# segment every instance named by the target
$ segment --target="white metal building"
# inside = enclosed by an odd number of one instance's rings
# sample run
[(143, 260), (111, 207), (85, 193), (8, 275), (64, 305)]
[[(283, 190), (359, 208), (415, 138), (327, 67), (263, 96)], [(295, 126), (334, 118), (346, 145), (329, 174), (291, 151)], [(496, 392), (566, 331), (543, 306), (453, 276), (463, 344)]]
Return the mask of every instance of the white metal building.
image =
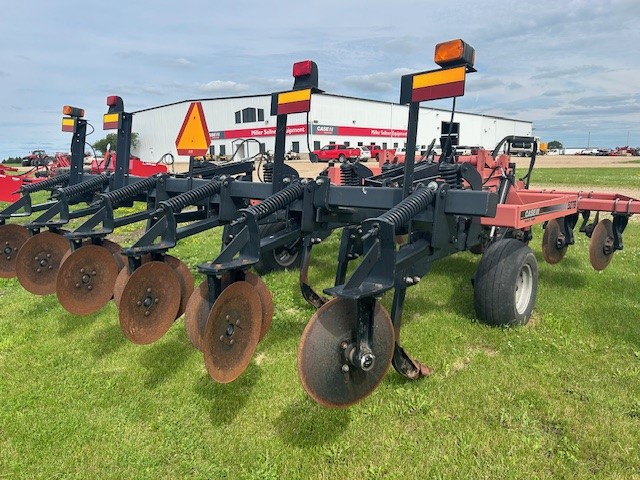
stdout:
[[(310, 113), (288, 115), (287, 149), (304, 153), (331, 143), (338, 143), (356, 146), (375, 144), (383, 148), (405, 147), (407, 131), (408, 106), (385, 102), (327, 94), (312, 95)], [(232, 97), (200, 100), (212, 140), (210, 150), (213, 155), (223, 154), (229, 156), (238, 149), (236, 159), (258, 154), (261, 142), (266, 150), (274, 150), (276, 118), (270, 115), (271, 94), (263, 95)], [(139, 134), (138, 145), (132, 152), (146, 161), (158, 161), (163, 154), (172, 153), (177, 162), (188, 162), (188, 158), (177, 156), (175, 141), (192, 100), (185, 101), (134, 112), (133, 131)], [(532, 132), (532, 122), (493, 116), (456, 112), (453, 121), (452, 135), (457, 136), (457, 145), (482, 146), (490, 150), (506, 135), (530, 136)], [(448, 132), (451, 116), (450, 111), (425, 107), (420, 108), (417, 145), (427, 145), (433, 140)], [(242, 142), (250, 138), (258, 141)]]

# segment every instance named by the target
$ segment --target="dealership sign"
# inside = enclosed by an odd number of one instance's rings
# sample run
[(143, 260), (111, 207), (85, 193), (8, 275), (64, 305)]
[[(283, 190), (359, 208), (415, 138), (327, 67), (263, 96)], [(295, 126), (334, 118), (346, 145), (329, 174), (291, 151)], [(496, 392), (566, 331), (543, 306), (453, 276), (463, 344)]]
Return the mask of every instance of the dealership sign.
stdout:
[[(368, 137), (406, 138), (407, 134), (407, 130), (361, 127), (355, 127), (331, 125), (321, 125), (313, 124), (311, 130), (312, 135), (326, 135), (345, 136)], [(255, 128), (240, 129), (220, 131), (210, 131), (209, 134), (212, 140), (264, 137), (272, 137), (276, 135), (276, 127), (257, 127)], [(303, 124), (288, 126), (286, 132), (287, 135), (307, 135), (307, 126)]]

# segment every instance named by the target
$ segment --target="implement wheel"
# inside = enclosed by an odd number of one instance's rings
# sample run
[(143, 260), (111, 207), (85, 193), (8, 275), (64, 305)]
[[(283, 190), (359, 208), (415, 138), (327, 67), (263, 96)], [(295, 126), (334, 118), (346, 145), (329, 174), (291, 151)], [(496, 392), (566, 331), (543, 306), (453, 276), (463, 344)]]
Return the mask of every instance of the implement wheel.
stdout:
[(482, 257), (474, 278), (474, 303), (476, 314), (481, 321), (490, 325), (500, 326), (509, 325), (524, 325), (528, 322), (533, 310), (536, 300), (538, 273), (537, 262), (531, 249), (520, 241), (513, 239), (503, 239), (489, 246)]
[[(254, 270), (261, 275), (274, 271), (299, 268), (301, 260), (301, 241), (295, 240), (292, 244), (266, 251), (261, 251), (259, 262), (254, 265)], [(274, 235), (286, 227), (285, 222), (277, 222), (259, 226), (261, 239), (262, 238)]]

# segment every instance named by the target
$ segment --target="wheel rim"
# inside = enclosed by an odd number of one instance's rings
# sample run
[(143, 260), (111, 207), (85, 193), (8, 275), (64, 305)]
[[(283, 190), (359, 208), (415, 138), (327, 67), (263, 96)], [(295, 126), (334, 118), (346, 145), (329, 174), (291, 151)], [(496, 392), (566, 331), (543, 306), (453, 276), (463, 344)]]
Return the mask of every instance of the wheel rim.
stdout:
[(294, 264), (297, 259), (298, 255), (297, 251), (294, 253), (290, 253), (288, 249), (284, 247), (273, 250), (273, 255), (274, 259), (277, 263), (279, 265), (284, 268), (287, 268)]
[(519, 314), (523, 314), (529, 305), (533, 289), (533, 273), (530, 264), (524, 264), (520, 271), (516, 282), (515, 299), (516, 310)]

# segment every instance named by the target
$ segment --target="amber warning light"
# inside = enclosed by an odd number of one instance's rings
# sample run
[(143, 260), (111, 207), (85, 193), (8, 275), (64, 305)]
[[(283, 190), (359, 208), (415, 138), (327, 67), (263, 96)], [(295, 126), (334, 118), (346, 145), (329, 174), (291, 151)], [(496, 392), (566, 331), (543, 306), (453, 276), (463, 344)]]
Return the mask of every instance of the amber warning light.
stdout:
[(435, 63), (442, 67), (459, 66), (464, 65), (472, 69), (475, 61), (475, 49), (460, 39), (450, 41), (436, 44), (434, 59)]
[(63, 107), (62, 112), (65, 116), (66, 115), (79, 118), (84, 117), (85, 113), (83, 109), (78, 108), (70, 106), (67, 106), (69, 105)]

